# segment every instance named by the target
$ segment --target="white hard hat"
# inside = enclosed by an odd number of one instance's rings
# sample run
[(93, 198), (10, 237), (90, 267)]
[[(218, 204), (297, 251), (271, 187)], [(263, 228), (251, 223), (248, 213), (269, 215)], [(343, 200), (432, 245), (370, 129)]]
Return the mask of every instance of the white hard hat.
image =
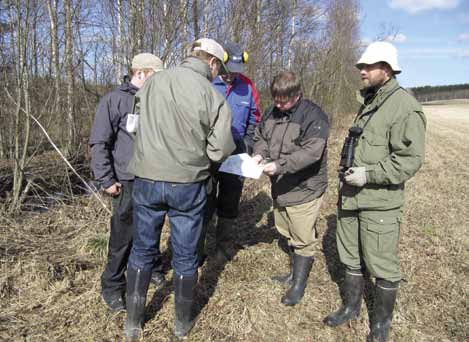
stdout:
[(397, 50), (391, 43), (387, 42), (374, 42), (369, 45), (364, 52), (356, 64), (359, 69), (361, 65), (367, 65), (374, 64), (380, 62), (386, 62), (391, 68), (395, 74), (401, 73), (401, 69), (398, 64)]

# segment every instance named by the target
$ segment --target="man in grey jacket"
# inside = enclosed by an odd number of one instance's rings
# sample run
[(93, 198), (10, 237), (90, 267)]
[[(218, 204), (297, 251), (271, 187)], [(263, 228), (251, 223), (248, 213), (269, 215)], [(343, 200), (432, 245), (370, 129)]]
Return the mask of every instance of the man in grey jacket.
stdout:
[(194, 320), (192, 309), (194, 290), (198, 279), (196, 246), (201, 232), (207, 194), (206, 188), (211, 162), (220, 163), (234, 151), (235, 147), (231, 133), (231, 111), (223, 96), (210, 83), (224, 66), (223, 59), (225, 50), (213, 39), (201, 38), (190, 44), (190, 55), (178, 67), (160, 72), (149, 79), (136, 96), (140, 110), (140, 121), (137, 132), (134, 154), (129, 165), (129, 171), (136, 175), (133, 197), (136, 232), (128, 265), (127, 310), (128, 315), (125, 326), (125, 334), (131, 340), (137, 340), (141, 334), (146, 297), (151, 274), (152, 263), (166, 215), (169, 219), (171, 229), (172, 261), (175, 298), (175, 336), (184, 337), (192, 327)]
[[(163, 69), (163, 63), (159, 58), (149, 53), (143, 53), (135, 56), (132, 61), (132, 77), (103, 97), (99, 102), (93, 124), (89, 143), (91, 148), (91, 166), (95, 177), (108, 195), (112, 196), (112, 206), (113, 210), (108, 249), (108, 260), (104, 271), (101, 277), (102, 297), (111, 310), (116, 311), (125, 310), (125, 305), (123, 297), (126, 285), (125, 272), (132, 243), (133, 228), (131, 195), (134, 176), (126, 170), (133, 150), (134, 136), (126, 130), (127, 115), (133, 111), (134, 97), (136, 92), (153, 73)], [(163, 272), (156, 270), (153, 275), (153, 280), (157, 285), (161, 285), (165, 282)], [(160, 263), (158, 254), (156, 260)]]
[(264, 163), (264, 173), (270, 177), (272, 185), (271, 189), (274, 207), (274, 218), (276, 227), (280, 234), (287, 239), (290, 253), (290, 272), (285, 275), (272, 277), (275, 281), (290, 286), (281, 300), (283, 304), (291, 306), (299, 303), (303, 295), (317, 249), (318, 241), (315, 226), (324, 193), (327, 187), (327, 142), (329, 134), (329, 119), (319, 106), (302, 97), (299, 77), (291, 71), (282, 71), (272, 80), (271, 93), (274, 104), (264, 115), (256, 131), (254, 149), (255, 161)]

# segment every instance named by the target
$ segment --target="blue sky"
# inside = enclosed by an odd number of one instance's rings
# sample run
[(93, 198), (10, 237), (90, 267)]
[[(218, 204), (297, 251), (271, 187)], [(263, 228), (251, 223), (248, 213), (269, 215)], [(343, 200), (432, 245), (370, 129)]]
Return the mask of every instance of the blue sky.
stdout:
[(398, 49), (400, 66), (403, 71), (398, 77), (400, 84), (405, 87), (409, 87), (429, 85), (443, 85), (469, 83), (469, 0), (361, 0), (361, 33), (362, 41), (367, 44), (377, 39), (387, 37)]

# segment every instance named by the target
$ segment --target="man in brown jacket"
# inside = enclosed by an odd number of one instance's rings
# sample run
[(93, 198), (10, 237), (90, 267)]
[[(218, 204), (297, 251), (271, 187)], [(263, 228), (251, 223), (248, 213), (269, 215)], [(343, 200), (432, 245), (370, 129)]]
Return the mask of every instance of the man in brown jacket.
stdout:
[(275, 225), (280, 234), (287, 239), (290, 253), (290, 271), (288, 275), (274, 277), (271, 279), (291, 286), (282, 298), (282, 303), (286, 305), (296, 305), (303, 296), (308, 276), (312, 266), (318, 242), (316, 236), (315, 225), (323, 195), (327, 187), (327, 141), (329, 133), (329, 125), (328, 116), (314, 103), (302, 97), (299, 78), (291, 71), (282, 71), (274, 79), (271, 85), (271, 94), (275, 104), (263, 116), (254, 136), (254, 159), (259, 163), (264, 163), (264, 173), (271, 177)]

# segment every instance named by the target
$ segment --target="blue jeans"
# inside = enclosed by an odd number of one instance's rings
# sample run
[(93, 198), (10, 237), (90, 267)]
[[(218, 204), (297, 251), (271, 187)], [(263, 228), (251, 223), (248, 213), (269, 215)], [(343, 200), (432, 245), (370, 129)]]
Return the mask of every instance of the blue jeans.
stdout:
[(175, 183), (149, 180), (140, 178), (136, 178), (134, 183), (133, 196), (135, 233), (131, 254), (129, 258), (129, 265), (135, 268), (148, 269), (153, 266), (154, 258), (159, 246), (161, 233), (166, 215), (168, 215), (170, 224), (172, 251), (173, 256), (172, 263), (173, 270), (177, 275), (192, 276), (197, 270), (198, 264), (196, 250), (197, 244), (202, 228), (204, 209), (207, 197), (205, 181), (194, 183)]

